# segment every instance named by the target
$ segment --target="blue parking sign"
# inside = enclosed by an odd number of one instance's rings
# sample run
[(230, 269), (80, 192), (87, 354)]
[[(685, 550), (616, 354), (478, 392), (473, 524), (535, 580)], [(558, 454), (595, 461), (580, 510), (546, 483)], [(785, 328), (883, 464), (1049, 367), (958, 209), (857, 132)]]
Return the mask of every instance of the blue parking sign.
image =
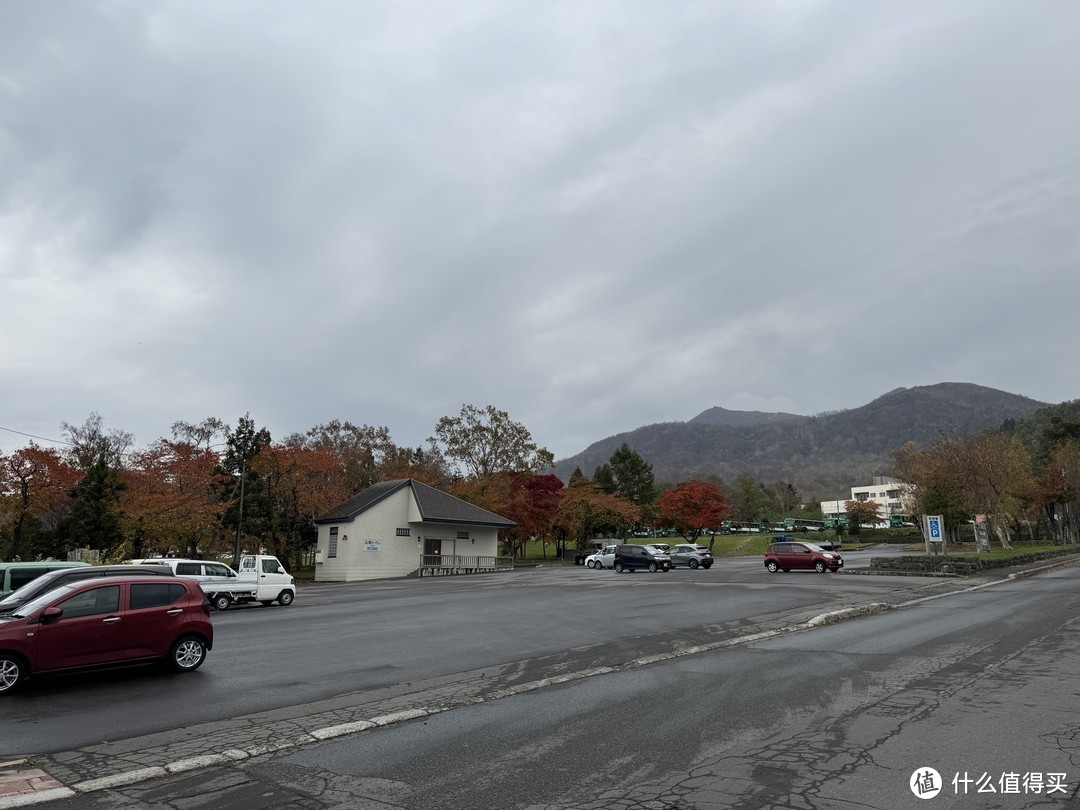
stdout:
[(928, 520), (929, 534), (931, 539), (941, 539), (941, 527), (940, 518), (936, 517), (929, 517)]

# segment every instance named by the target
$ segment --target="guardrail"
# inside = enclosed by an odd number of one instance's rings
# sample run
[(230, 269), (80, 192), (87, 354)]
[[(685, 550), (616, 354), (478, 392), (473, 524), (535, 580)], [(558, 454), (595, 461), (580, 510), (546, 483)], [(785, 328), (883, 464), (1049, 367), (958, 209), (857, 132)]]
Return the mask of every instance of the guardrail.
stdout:
[(500, 571), (512, 570), (514, 566), (513, 557), (448, 555), (423, 555), (417, 576), (451, 575), (462, 574), (489, 573)]

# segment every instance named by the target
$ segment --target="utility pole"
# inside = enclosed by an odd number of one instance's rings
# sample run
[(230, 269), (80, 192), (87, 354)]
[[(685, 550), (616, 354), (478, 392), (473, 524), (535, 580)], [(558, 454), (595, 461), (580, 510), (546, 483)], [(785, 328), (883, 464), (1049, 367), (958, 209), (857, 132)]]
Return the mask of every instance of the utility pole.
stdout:
[(239, 511), (233, 564), (234, 570), (239, 570), (239, 562), (241, 550), (241, 539), (243, 514), (244, 492), (246, 473), (246, 456), (242, 461), (242, 468), (240, 486), (240, 490)]

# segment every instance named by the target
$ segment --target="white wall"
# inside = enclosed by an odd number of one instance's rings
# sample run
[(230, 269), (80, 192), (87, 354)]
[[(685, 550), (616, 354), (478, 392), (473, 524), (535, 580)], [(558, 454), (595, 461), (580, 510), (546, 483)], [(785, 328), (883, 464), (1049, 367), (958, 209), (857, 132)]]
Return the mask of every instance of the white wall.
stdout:
[[(407, 576), (418, 568), (421, 560), (422, 546), (415, 527), (409, 527), (408, 516), (414, 499), (410, 487), (402, 488), (359, 515), (355, 520), (333, 524), (320, 524), (318, 528), (318, 548), (321, 552), (322, 563), (316, 563), (315, 581), (349, 581)], [(338, 558), (328, 558), (330, 529), (334, 525), (338, 526)], [(397, 528), (410, 528), (410, 537), (397, 537)]]
[[(315, 580), (330, 582), (353, 581), (408, 576), (420, 566), (425, 539), (439, 539), (442, 555), (479, 556), (496, 556), (498, 552), (498, 529), (459, 524), (422, 523), (410, 487), (403, 487), (398, 491), (361, 514), (355, 520), (319, 525), (317, 546), (323, 562), (315, 564)], [(329, 558), (330, 528), (338, 526), (337, 558)], [(398, 528), (409, 528), (409, 537), (397, 537)], [(468, 531), (468, 539), (457, 539), (458, 531)]]

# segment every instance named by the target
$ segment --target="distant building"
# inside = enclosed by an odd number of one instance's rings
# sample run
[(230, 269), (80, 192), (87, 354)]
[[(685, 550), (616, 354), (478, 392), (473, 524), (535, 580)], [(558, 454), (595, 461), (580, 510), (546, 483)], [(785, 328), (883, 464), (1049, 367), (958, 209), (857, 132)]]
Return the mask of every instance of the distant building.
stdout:
[(827, 519), (838, 519), (846, 516), (846, 503), (850, 500), (863, 502), (868, 501), (875, 501), (879, 507), (878, 514), (881, 523), (889, 523), (893, 516), (907, 515), (909, 511), (907, 504), (911, 486), (898, 479), (886, 476), (873, 477), (871, 485), (856, 486), (850, 487), (850, 497), (841, 500), (823, 501), (820, 504), (822, 512)]

